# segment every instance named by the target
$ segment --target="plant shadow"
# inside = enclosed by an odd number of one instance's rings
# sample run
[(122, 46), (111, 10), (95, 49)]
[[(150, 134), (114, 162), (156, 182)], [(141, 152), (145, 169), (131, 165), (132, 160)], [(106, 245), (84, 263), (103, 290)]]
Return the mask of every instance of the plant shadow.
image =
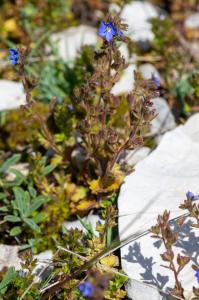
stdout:
[[(154, 270), (154, 265), (157, 264), (154, 257), (150, 256), (146, 257), (143, 253), (141, 248), (141, 244), (137, 241), (130, 244), (128, 250), (128, 254), (123, 256), (123, 259), (127, 261), (127, 262), (139, 264), (143, 269), (143, 271), (140, 275), (143, 283), (151, 284), (161, 290), (164, 289), (166, 293), (169, 292), (170, 288), (164, 286), (169, 282), (169, 274), (166, 276), (161, 275), (161, 273)], [(189, 256), (194, 265), (199, 263), (199, 255), (198, 251), (199, 247), (199, 237), (196, 233), (196, 229), (190, 226), (192, 222), (189, 218), (181, 227), (177, 225), (176, 221), (172, 221), (171, 224), (172, 228), (179, 233), (179, 237), (177, 243), (175, 244), (176, 248), (176, 252), (182, 254), (180, 255)], [(162, 241), (158, 240), (152, 240), (153, 246), (159, 249), (162, 245)], [(160, 249), (160, 254), (164, 252), (163, 248)]]

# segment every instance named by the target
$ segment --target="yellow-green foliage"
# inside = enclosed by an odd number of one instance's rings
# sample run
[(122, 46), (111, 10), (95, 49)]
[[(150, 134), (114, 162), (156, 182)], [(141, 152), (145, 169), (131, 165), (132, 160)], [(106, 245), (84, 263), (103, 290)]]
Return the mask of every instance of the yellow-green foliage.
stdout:
[[(28, 118), (27, 112), (22, 109), (18, 109), (6, 113), (5, 117), (4, 124), (1, 128), (0, 141), (0, 146), (3, 150), (3, 148), (15, 149), (18, 147), (24, 146), (28, 144), (29, 143), (34, 141), (38, 133), (39, 128), (40, 130), (40, 126), (37, 121), (36, 123), (35, 121)], [(43, 104), (44, 103), (37, 102), (34, 109), (39, 111), (41, 115), (47, 112), (48, 108), (47, 105)], [(6, 135), (6, 140), (5, 138)]]

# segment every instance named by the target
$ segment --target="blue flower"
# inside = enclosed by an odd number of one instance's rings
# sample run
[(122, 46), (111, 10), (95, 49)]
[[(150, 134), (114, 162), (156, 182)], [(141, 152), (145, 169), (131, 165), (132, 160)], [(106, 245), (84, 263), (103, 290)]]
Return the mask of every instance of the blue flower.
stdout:
[(19, 59), (19, 54), (17, 50), (10, 48), (9, 51), (9, 55), (10, 53), (9, 59), (11, 63), (11, 64), (16, 65), (18, 63)]
[(102, 21), (99, 28), (98, 32), (99, 36), (100, 36), (106, 39), (107, 43), (108, 42), (112, 41), (114, 36), (121, 36), (124, 34), (116, 28), (113, 24), (114, 23), (110, 22), (106, 23), (107, 22)]
[(160, 87), (161, 83), (159, 78), (154, 74), (156, 73), (152, 73), (152, 74), (151, 78), (153, 82), (158, 86), (156, 87)]
[(78, 285), (78, 289), (83, 296), (86, 297), (92, 297), (94, 291), (94, 287), (93, 287), (92, 283), (88, 282), (90, 281), (86, 281)]
[(75, 110), (74, 109), (74, 108), (73, 104), (68, 104), (67, 107), (69, 111)]
[(189, 190), (186, 194), (187, 199), (189, 200), (196, 201), (194, 200), (199, 200), (199, 195), (195, 195), (191, 192)]
[(199, 269), (197, 269), (196, 272), (195, 276), (196, 276), (198, 282), (199, 284)]

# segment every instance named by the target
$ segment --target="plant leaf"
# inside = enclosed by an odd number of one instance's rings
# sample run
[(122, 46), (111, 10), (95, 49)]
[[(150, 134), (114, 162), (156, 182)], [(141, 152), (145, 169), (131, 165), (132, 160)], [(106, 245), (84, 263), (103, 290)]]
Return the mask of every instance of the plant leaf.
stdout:
[(9, 209), (5, 206), (1, 206), (3, 207), (0, 207), (0, 212), (7, 212), (8, 210)]
[(16, 208), (19, 210), (21, 215), (23, 216), (27, 208), (27, 206), (24, 192), (22, 188), (18, 187), (14, 187), (13, 189), (15, 196), (15, 201), (13, 201)]
[(41, 206), (48, 201), (48, 198), (44, 196), (38, 196), (38, 197), (34, 199), (32, 204), (31, 205), (29, 209), (29, 215), (30, 215), (35, 211)]
[(47, 175), (53, 171), (56, 167), (56, 165), (49, 165), (47, 166), (43, 169), (43, 170), (41, 174), (42, 177)]
[(10, 267), (7, 271), (3, 278), (3, 279), (0, 283), (0, 294), (2, 294), (3, 295), (6, 291), (7, 286), (12, 282), (16, 275), (16, 273), (14, 267)]
[(10, 236), (15, 236), (19, 235), (22, 231), (22, 230), (20, 226), (17, 226), (13, 227), (10, 231)]
[(5, 220), (9, 222), (21, 222), (21, 218), (18, 217), (13, 215), (8, 215), (4, 217), (4, 221)]
[(16, 154), (14, 155), (10, 158), (9, 158), (4, 162), (0, 168), (0, 173), (3, 173), (7, 171), (11, 165), (15, 164), (16, 163), (20, 160), (21, 156), (20, 154)]
[(28, 218), (24, 218), (24, 222), (34, 231), (35, 231), (39, 233), (41, 231), (39, 226), (37, 225), (33, 219)]

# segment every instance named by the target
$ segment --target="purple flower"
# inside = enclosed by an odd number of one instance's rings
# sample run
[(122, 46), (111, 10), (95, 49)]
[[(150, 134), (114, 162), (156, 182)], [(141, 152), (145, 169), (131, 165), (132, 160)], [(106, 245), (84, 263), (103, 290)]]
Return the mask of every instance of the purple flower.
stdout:
[(92, 283), (88, 282), (90, 281), (86, 281), (78, 285), (78, 289), (83, 296), (86, 297), (92, 297), (94, 291), (94, 287), (93, 287)]
[(158, 86), (156, 87), (160, 87), (161, 83), (159, 78), (154, 74), (156, 73), (152, 73), (152, 74), (151, 78), (153, 82)]
[(189, 200), (196, 201), (194, 200), (199, 200), (199, 195), (195, 195), (190, 191), (189, 190), (186, 194), (187, 199)]
[(74, 108), (73, 104), (68, 104), (67, 107), (69, 111), (75, 110), (74, 109)]
[(196, 276), (198, 284), (199, 282), (199, 269), (197, 269), (196, 272), (195, 276)]
[(114, 23), (110, 22), (106, 23), (107, 22), (102, 21), (99, 28), (98, 32), (99, 36), (100, 36), (106, 39), (107, 43), (108, 42), (112, 41), (114, 36), (121, 36), (124, 34), (116, 28), (113, 24)]
[(19, 54), (17, 50), (10, 48), (9, 51), (9, 55), (10, 53), (9, 59), (11, 63), (11, 64), (16, 65), (18, 63), (19, 59)]

